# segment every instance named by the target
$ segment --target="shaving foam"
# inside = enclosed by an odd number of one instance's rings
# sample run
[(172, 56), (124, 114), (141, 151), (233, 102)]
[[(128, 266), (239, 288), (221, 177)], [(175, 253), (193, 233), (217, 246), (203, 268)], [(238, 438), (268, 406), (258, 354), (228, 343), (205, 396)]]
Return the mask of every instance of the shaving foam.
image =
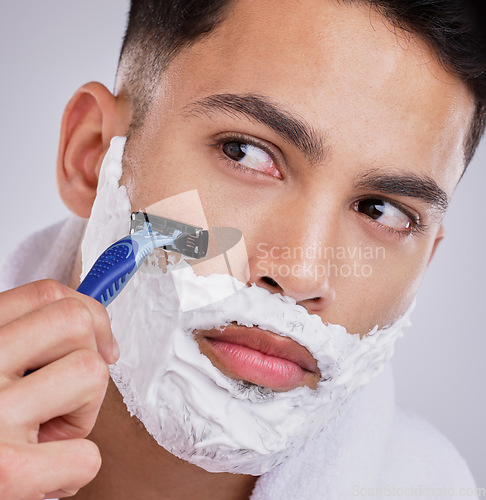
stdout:
[[(192, 267), (182, 260), (168, 265), (168, 273), (137, 273), (109, 308), (113, 331), (120, 345), (121, 357), (110, 369), (112, 378), (118, 388), (131, 415), (135, 415), (160, 445), (173, 454), (211, 472), (227, 472), (260, 475), (281, 463), (289, 456), (297, 453), (335, 417), (342, 411), (346, 402), (384, 368), (404, 327), (410, 325), (409, 318), (413, 306), (391, 326), (380, 329), (376, 327), (365, 336), (349, 334), (343, 326), (323, 323), (319, 316), (310, 314), (292, 298), (257, 286), (240, 283), (238, 290), (219, 299), (220, 289), (228, 286), (228, 276), (223, 274), (197, 275)], [(315, 390), (303, 386), (283, 393), (224, 376), (200, 351), (193, 335), (195, 329), (219, 328), (232, 322), (246, 326), (256, 326), (290, 338), (307, 348), (316, 360), (322, 376)], [(115, 241), (129, 233), (130, 204), (125, 186), (119, 186), (125, 138), (115, 137), (101, 167), (98, 191), (82, 247), (84, 276), (101, 253)], [(190, 303), (192, 308), (181, 307), (181, 303)], [(207, 296), (216, 298), (208, 302)]]

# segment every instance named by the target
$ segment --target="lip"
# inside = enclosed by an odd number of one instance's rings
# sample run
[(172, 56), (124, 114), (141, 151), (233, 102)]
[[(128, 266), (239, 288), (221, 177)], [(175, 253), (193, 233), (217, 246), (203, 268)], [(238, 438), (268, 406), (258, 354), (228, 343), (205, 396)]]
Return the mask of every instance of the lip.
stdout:
[(286, 391), (306, 385), (315, 390), (320, 379), (320, 374), (316, 361), (307, 349), (293, 340), (259, 328), (231, 324), (224, 327), (207, 330), (195, 330), (195, 338), (198, 343), (201, 353), (207, 356), (214, 366), (231, 378), (238, 380), (242, 380), (278, 391)]

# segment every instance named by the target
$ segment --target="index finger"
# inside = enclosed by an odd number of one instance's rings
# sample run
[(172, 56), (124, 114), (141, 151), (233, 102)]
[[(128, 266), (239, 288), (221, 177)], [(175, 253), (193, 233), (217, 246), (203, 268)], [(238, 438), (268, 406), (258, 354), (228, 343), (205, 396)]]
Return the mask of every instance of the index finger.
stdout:
[(78, 292), (54, 280), (42, 280), (34, 282), (0, 293), (0, 328), (5, 325), (15, 320), (47, 305), (68, 298), (75, 298), (81, 301), (89, 310), (93, 317), (97, 348), (107, 359), (111, 359), (118, 348), (114, 339), (108, 314), (104, 306), (94, 299)]

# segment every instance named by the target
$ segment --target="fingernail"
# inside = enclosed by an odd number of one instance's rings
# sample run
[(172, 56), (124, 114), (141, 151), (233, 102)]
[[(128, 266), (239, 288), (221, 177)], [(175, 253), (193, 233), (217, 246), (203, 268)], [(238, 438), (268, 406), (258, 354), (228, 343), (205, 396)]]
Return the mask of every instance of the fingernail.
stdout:
[(113, 350), (114, 362), (115, 362), (119, 359), (120, 355), (120, 350), (119, 345), (115, 337), (113, 335)]

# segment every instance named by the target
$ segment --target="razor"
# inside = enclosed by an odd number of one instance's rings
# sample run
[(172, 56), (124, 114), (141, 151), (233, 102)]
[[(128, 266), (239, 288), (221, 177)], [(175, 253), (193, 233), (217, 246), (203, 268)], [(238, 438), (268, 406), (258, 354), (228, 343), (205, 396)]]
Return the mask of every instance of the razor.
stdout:
[(131, 214), (130, 234), (115, 243), (105, 250), (95, 263), (76, 291), (92, 297), (107, 306), (116, 298), (153, 250), (158, 248), (179, 253), (191, 259), (201, 259), (205, 257), (207, 252), (209, 235), (208, 230), (173, 220), (148, 214), (144, 212), (135, 212)]

